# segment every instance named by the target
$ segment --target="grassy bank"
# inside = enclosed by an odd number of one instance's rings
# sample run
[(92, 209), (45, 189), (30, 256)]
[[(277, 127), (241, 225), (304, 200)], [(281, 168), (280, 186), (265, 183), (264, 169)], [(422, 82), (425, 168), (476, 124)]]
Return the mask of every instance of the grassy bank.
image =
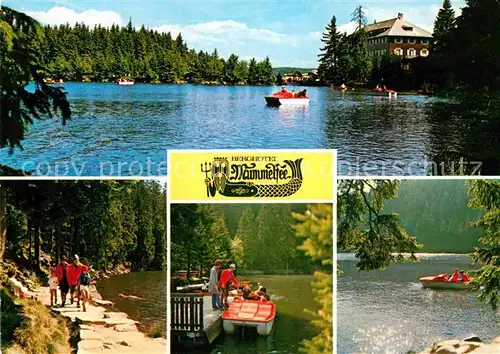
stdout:
[(71, 348), (69, 344), (69, 333), (66, 322), (61, 318), (55, 317), (51, 313), (48, 308), (36, 300), (20, 299), (13, 299), (6, 288), (0, 289), (1, 303), (1, 322), (2, 326), (1, 339), (1, 349), (4, 354), (19, 354), (23, 353), (32, 354), (63, 354), (71, 353)]

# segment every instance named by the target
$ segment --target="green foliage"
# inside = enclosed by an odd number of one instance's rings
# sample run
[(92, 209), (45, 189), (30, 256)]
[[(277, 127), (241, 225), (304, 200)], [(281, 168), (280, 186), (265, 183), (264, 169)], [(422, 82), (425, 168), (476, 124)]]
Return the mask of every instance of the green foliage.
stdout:
[[(33, 124), (35, 119), (40, 119), (44, 117), (52, 117), (54, 113), (61, 112), (63, 125), (70, 118), (71, 111), (64, 92), (60, 89), (46, 85), (43, 80), (44, 69), (40, 54), (40, 43), (44, 40), (42, 32), (37, 22), (25, 14), (15, 11), (8, 7), (2, 7), (0, 14), (0, 69), (0, 119), (0, 147), (9, 147), (11, 154), (16, 146), (21, 148), (21, 142), (24, 138), (24, 134), (29, 125)], [(35, 84), (34, 90), (28, 90), (27, 86), (32, 79)]]
[(386, 213), (396, 212), (400, 214), (401, 223), (408, 233), (415, 236), (418, 242), (424, 244), (420, 252), (440, 252), (467, 253), (472, 251), (474, 246), (477, 246), (480, 231), (471, 227), (469, 223), (482, 215), (481, 211), (472, 209), (467, 206), (469, 200), (467, 182), (463, 180), (405, 180), (400, 183), (397, 199), (387, 201), (384, 209)]
[[(298, 213), (293, 213), (293, 217), (296, 221), (294, 227), (297, 237), (304, 239), (300, 249), (305, 251), (312, 259), (330, 267), (333, 265), (333, 218), (332, 205), (324, 204), (315, 204), (309, 205), (309, 209), (302, 214)], [(320, 305), (320, 310), (316, 312), (307, 310), (314, 318), (311, 323), (318, 329), (319, 334), (313, 338), (304, 342), (303, 346), (300, 350), (307, 353), (331, 353), (333, 350), (333, 323), (332, 319), (333, 295), (333, 281), (331, 273), (315, 272), (314, 275), (316, 279), (311, 285), (313, 290), (315, 302)]]
[(339, 63), (340, 47), (342, 38), (341, 34), (337, 31), (336, 18), (337, 17), (333, 16), (330, 23), (326, 28), (326, 30), (321, 40), (324, 44), (324, 47), (320, 49), (318, 73), (323, 81), (340, 81), (339, 74)]
[(481, 268), (471, 273), (471, 283), (474, 290), (482, 289), (479, 298), (489, 304), (496, 310), (500, 292), (500, 182), (491, 180), (469, 180), (470, 207), (483, 209), (484, 215), (472, 225), (481, 229), (483, 233), (480, 239), (481, 246), (475, 248), (475, 250), (471, 255), (472, 260), (476, 263), (481, 264)]
[[(84, 24), (38, 27), (33, 27), (33, 35), (20, 37), (2, 21), (0, 27), (0, 38), (5, 39), (0, 47), (3, 52), (11, 53), (14, 49), (13, 41), (23, 39), (23, 53), (15, 53), (17, 58), (30, 54), (23, 61), (31, 60), (31, 65), (39, 65), (41, 71), (38, 75), (34, 70), (23, 69), (26, 74), (17, 81), (27, 84), (32, 75), (35, 79), (41, 75), (68, 81), (85, 81), (108, 82), (123, 78), (131, 78), (138, 82), (158, 83), (191, 82), (196, 83), (209, 82), (235, 84), (251, 82), (253, 84), (272, 84), (275, 78), (268, 58), (257, 64), (257, 75), (249, 76), (247, 62), (240, 60), (233, 53), (226, 61), (219, 57), (216, 48), (211, 54), (201, 51), (197, 53), (186, 45), (180, 33), (174, 40), (170, 33), (162, 33), (147, 29), (143, 26), (137, 31), (130, 21), (126, 27), (112, 26), (108, 28), (97, 25), (93, 29)], [(42, 86), (44, 92), (54, 88)], [(18, 16), (26, 16), (17, 12)]]
[(215, 259), (219, 258), (228, 263), (235, 262), (239, 271), (259, 271), (271, 274), (286, 270), (310, 273), (317, 264), (296, 247), (303, 243), (301, 239), (297, 238), (292, 228), (293, 221), (291, 217), (292, 211), (303, 211), (305, 205), (275, 204), (196, 205), (188, 204), (176, 204), (171, 207), (172, 267), (173, 271), (200, 269), (207, 272), (211, 267)]
[(454, 27), (455, 15), (452, 5), (450, 0), (444, 0), (442, 7), (439, 11), (434, 23), (433, 38), (433, 47), (437, 50), (441, 49), (440, 45), (448, 40), (450, 30)]
[(7, 195), (7, 257), (16, 260), (31, 259), (35, 265), (40, 266), (40, 250), (58, 258), (62, 255), (70, 256), (76, 253), (85, 258), (97, 269), (111, 268), (119, 264), (126, 264), (138, 269), (166, 269), (165, 191), (158, 183), (150, 181), (33, 181), (3, 181), (2, 185)]
[(420, 248), (414, 237), (410, 237), (402, 225), (399, 215), (395, 213), (384, 213), (384, 201), (396, 198), (399, 182), (391, 180), (341, 180), (338, 186), (338, 232), (337, 241), (338, 249), (345, 252), (354, 252), (358, 259), (357, 268), (361, 270), (372, 270), (386, 267), (398, 260), (404, 259), (402, 253), (409, 253), (412, 260), (416, 260), (414, 253)]

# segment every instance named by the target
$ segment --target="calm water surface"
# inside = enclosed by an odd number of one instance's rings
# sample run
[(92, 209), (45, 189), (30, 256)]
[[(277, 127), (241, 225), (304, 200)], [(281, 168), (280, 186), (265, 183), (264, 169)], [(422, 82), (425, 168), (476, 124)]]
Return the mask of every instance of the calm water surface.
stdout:
[(419, 264), (396, 264), (383, 271), (359, 272), (355, 269), (355, 261), (349, 255), (339, 255), (339, 265), (343, 273), (338, 280), (338, 322), (337, 329), (339, 353), (363, 352), (368, 353), (406, 353), (411, 350), (423, 350), (435, 341), (474, 334), (487, 342), (500, 334), (499, 318), (491, 308), (476, 299), (477, 293), (472, 293), (456, 291), (423, 289), (417, 279), (422, 276), (451, 272), (456, 268), (470, 269), (468, 256), (456, 255), (436, 255), (422, 256)]
[[(167, 306), (166, 299), (167, 295), (166, 284), (166, 272), (155, 271), (149, 272), (136, 272), (114, 276), (107, 279), (102, 279), (97, 282), (98, 290), (104, 299), (114, 302), (116, 310), (126, 312), (130, 318), (140, 322), (139, 327), (142, 331), (148, 332), (156, 329), (161, 328), (164, 336), (166, 335), (166, 316)], [(137, 300), (129, 299), (118, 296), (120, 293), (126, 295), (132, 295), (145, 299), (143, 300)]]
[(259, 336), (253, 331), (247, 331), (242, 337), (242, 332), (238, 331), (233, 335), (221, 335), (210, 347), (202, 349), (184, 348), (175, 347), (173, 353), (221, 353), (225, 354), (242, 353), (246, 354), (269, 353), (298, 353), (302, 342), (315, 336), (317, 332), (310, 322), (312, 317), (303, 309), (318, 310), (318, 305), (314, 302), (311, 288), (312, 276), (260, 276), (256, 277), (240, 276), (239, 280), (250, 280), (255, 283), (260, 280), (266, 288), (268, 293), (277, 306), (277, 314), (271, 335), (266, 337)]
[(34, 172), (39, 175), (166, 175), (166, 153), (167, 149), (276, 148), (339, 148), (339, 174), (398, 175), (421, 175), (437, 171), (429, 161), (445, 162), (452, 158), (463, 157), (470, 161), (483, 161), (495, 160), (500, 147), (499, 129), (484, 121), (473, 121), (465, 116), (452, 104), (422, 97), (404, 96), (393, 99), (340, 93), (325, 87), (308, 87), (311, 102), (309, 107), (288, 107), (272, 108), (265, 105), (264, 96), (275, 92), (278, 87), (166, 85), (139, 84), (127, 87), (110, 84), (88, 83), (67, 83), (65, 87), (73, 110), (73, 119), (63, 128), (59, 120), (40, 121), (32, 128), (23, 144), (25, 151), (17, 150), (9, 157), (7, 149), (0, 149), (0, 163)]

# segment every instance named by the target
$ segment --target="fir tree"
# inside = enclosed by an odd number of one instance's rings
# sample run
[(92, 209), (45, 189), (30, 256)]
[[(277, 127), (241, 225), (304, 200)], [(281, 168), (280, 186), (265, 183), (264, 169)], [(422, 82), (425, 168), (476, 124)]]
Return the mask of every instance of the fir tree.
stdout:
[(335, 16), (333, 16), (330, 23), (326, 28), (326, 32), (324, 32), (321, 40), (324, 44), (324, 47), (320, 48), (318, 73), (324, 81), (339, 81), (339, 53), (341, 42), (341, 36), (337, 29)]
[(444, 45), (447, 41), (447, 37), (451, 29), (453, 28), (455, 19), (455, 14), (450, 0), (444, 0), (442, 7), (439, 11), (434, 23), (433, 40), (433, 47), (434, 51), (438, 51), (440, 49), (440, 45)]

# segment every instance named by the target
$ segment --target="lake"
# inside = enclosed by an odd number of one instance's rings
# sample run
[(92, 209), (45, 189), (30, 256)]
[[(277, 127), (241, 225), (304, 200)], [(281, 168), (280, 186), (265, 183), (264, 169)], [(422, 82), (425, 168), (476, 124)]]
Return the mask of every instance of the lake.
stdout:
[(339, 265), (343, 273), (338, 279), (338, 313), (337, 317), (338, 353), (362, 352), (367, 353), (406, 353), (411, 350), (419, 351), (426, 348), (436, 341), (474, 334), (478, 336), (484, 341), (489, 341), (500, 334), (498, 315), (487, 305), (478, 301), (475, 293), (456, 291), (423, 289), (417, 279), (422, 276), (453, 272), (453, 268), (471, 269), (468, 257), (464, 255), (424, 255), (420, 257), (420, 263), (403, 263), (395, 264), (383, 271), (359, 272), (355, 269), (355, 261), (353, 255), (339, 254)]
[[(226, 335), (222, 332), (221, 336), (209, 347), (201, 349), (174, 347), (172, 353), (241, 353), (251, 354), (264, 353), (297, 353), (302, 342), (315, 336), (317, 332), (311, 323), (312, 317), (303, 310), (308, 309), (316, 312), (319, 307), (313, 300), (311, 285), (314, 276), (306, 276), (262, 275), (257, 277), (251, 276), (239, 276), (238, 280), (249, 280), (256, 284), (259, 280), (267, 289), (267, 293), (276, 304), (277, 308), (277, 314), (271, 335), (266, 337), (258, 336), (255, 331), (247, 331), (243, 338), (240, 330), (233, 335)], [(205, 298), (210, 302), (210, 297)]]
[(496, 172), (496, 157), (500, 147), (498, 123), (490, 123), (467, 117), (453, 104), (419, 96), (403, 96), (393, 99), (341, 93), (325, 87), (307, 87), (311, 102), (309, 107), (284, 107), (274, 108), (266, 106), (264, 96), (273, 93), (279, 87), (167, 85), (139, 84), (132, 86), (120, 86), (110, 83), (67, 83), (65, 87), (73, 110), (73, 117), (64, 128), (59, 119), (38, 121), (30, 130), (23, 143), (24, 151), (17, 149), (13, 155), (8, 155), (8, 149), (0, 149), (0, 163), (30, 171), (37, 175), (57, 176), (129, 176), (133, 175), (160, 176), (167, 174), (166, 155), (168, 149), (229, 149), (260, 148), (295, 149), (318, 148), (339, 149), (338, 172), (342, 175), (420, 175), (440, 173), (441, 169), (449, 169), (449, 161), (464, 157), (467, 164), (465, 168), (471, 171), (481, 162), (484, 174)]
[[(148, 272), (134, 272), (100, 279), (97, 284), (97, 288), (103, 299), (114, 302), (115, 310), (127, 313), (131, 319), (141, 322), (138, 326), (140, 330), (147, 333), (153, 330), (160, 328), (164, 336), (166, 336), (166, 316), (167, 306), (166, 271), (150, 271)], [(128, 299), (118, 296), (120, 293), (126, 295), (132, 295), (145, 299), (141, 300)]]

